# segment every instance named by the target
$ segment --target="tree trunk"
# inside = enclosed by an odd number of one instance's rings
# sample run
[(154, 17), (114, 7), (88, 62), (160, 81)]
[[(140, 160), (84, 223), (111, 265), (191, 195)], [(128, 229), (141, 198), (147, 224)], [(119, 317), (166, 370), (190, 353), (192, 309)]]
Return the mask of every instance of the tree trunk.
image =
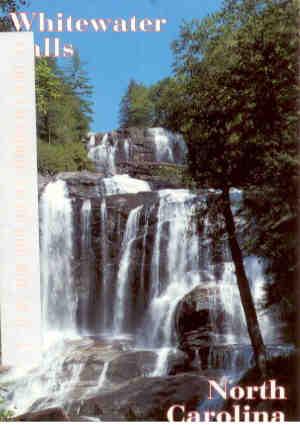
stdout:
[(250, 288), (250, 285), (245, 271), (242, 252), (236, 237), (236, 230), (230, 202), (229, 189), (228, 187), (223, 190), (223, 213), (225, 220), (226, 228), (229, 238), (229, 243), (231, 251), (232, 259), (234, 263), (238, 286), (242, 304), (245, 315), (248, 330), (254, 352), (256, 364), (264, 378), (266, 375), (266, 349), (262, 337), (257, 317), (257, 315), (253, 299)]

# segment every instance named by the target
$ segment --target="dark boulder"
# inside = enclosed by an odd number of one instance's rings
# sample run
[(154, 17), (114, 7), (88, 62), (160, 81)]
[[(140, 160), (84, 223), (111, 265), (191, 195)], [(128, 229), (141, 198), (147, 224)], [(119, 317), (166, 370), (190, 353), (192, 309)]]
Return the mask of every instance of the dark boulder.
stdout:
[(184, 404), (188, 410), (196, 409), (199, 403), (208, 397), (208, 380), (204, 377), (194, 374), (181, 374), (176, 376), (157, 378), (138, 378), (127, 385), (123, 386), (117, 390), (105, 393), (87, 400), (75, 401), (70, 404), (69, 411), (71, 418), (75, 420), (79, 416), (97, 417), (102, 421), (165, 421), (167, 412), (170, 407), (175, 404)]
[(107, 379), (115, 384), (120, 384), (138, 377), (149, 376), (154, 370), (157, 358), (157, 353), (150, 351), (136, 351), (122, 354), (110, 362), (107, 373)]
[(222, 338), (223, 327), (225, 314), (222, 304), (219, 289), (217, 285), (208, 284), (199, 286), (185, 296), (176, 309), (175, 320), (176, 331), (179, 341), (179, 348), (188, 354), (191, 362), (200, 357), (202, 368), (206, 368), (208, 362), (209, 348)]
[(13, 421), (22, 421), (29, 422), (42, 421), (46, 422), (50, 421), (57, 422), (61, 422), (70, 421), (70, 418), (62, 408), (51, 408), (42, 411), (36, 412), (31, 412), (12, 418)]

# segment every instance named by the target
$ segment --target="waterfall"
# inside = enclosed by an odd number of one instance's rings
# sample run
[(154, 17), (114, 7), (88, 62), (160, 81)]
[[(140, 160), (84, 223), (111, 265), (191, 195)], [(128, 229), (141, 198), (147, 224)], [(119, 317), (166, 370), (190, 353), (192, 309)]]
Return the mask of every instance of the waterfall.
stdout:
[(188, 191), (184, 190), (160, 191), (160, 199), (157, 217), (157, 226), (152, 256), (151, 273), (150, 303), (147, 313), (142, 334), (146, 335), (148, 345), (154, 347), (170, 346), (172, 342), (174, 312), (178, 303), (195, 285), (200, 283), (198, 260), (198, 244), (195, 218), (191, 204), (196, 197)]
[(142, 180), (132, 178), (128, 175), (124, 174), (125, 175), (116, 175), (112, 177), (103, 179), (104, 192), (106, 195), (119, 194), (132, 193), (147, 192), (151, 191), (150, 184)]
[(110, 362), (108, 360), (104, 365), (100, 376), (98, 384), (98, 388), (101, 389), (105, 384), (107, 378), (107, 374)]
[(161, 162), (180, 163), (184, 163), (187, 152), (186, 144), (183, 138), (180, 134), (175, 134), (163, 128), (149, 128), (148, 131), (154, 142), (155, 153), (156, 161)]
[(108, 283), (109, 285), (108, 279), (109, 279), (107, 262), (108, 258), (107, 245), (108, 238), (107, 237), (107, 214), (106, 199), (104, 198), (101, 203), (101, 247), (102, 269), (102, 302), (103, 322), (102, 327), (104, 331), (108, 330), (109, 311), (108, 294)]
[(96, 137), (95, 133), (90, 132), (89, 134), (88, 132), (88, 143), (87, 145), (90, 150), (92, 148), (95, 147), (96, 143)]
[(103, 137), (101, 142), (98, 146), (90, 147), (89, 151), (88, 156), (95, 164), (97, 171), (104, 172), (108, 175), (113, 175), (116, 173), (115, 158), (117, 145), (118, 144), (110, 140), (107, 132)]
[(72, 263), (73, 249), (73, 226), (72, 205), (68, 193), (67, 187), (65, 182), (60, 180), (48, 184), (43, 193), (40, 204), (41, 212), (41, 270), (42, 292), (43, 322), (43, 337), (49, 339), (49, 332), (63, 336), (69, 333), (73, 334), (76, 333), (76, 320), (75, 320), (77, 301), (73, 283)]
[[(47, 408), (94, 397), (108, 390), (120, 389), (111, 377), (109, 365), (116, 360), (116, 366), (112, 365), (115, 375), (126, 365), (136, 373), (130, 359), (123, 358), (129, 353), (141, 351), (141, 357), (131, 357), (142, 363), (144, 351), (155, 352), (157, 356), (155, 365), (148, 369), (146, 355), (147, 377), (152, 369), (151, 377), (166, 376), (172, 362), (172, 372), (184, 369), (185, 356), (176, 350), (175, 315), (179, 303), (192, 291), (200, 288), (200, 313), (207, 310), (214, 341), (207, 353), (207, 365), (224, 376), (231, 376), (232, 371), (243, 372), (253, 364), (253, 356), (237, 285), (235, 271), (226, 237), (220, 237), (216, 248), (211, 236), (212, 219), (207, 212), (211, 195), (218, 195), (215, 191), (204, 190), (196, 194), (188, 190), (161, 190), (154, 194), (149, 183), (125, 174), (115, 174), (115, 160), (117, 144), (106, 133), (99, 146), (94, 134), (90, 136), (89, 157), (95, 161), (97, 170), (103, 172), (106, 177), (93, 176), (92, 183), (98, 185), (96, 190), (90, 190), (90, 182), (86, 176), (80, 184), (79, 197), (74, 189), (74, 178), (70, 184), (71, 192), (64, 181), (58, 180), (47, 185), (40, 199), (41, 269), (43, 320), (43, 334), (46, 350), (42, 363), (38, 368), (9, 382), (4, 373), (2, 383), (9, 383), (8, 409), (17, 404), (20, 413), (32, 407)], [(164, 129), (156, 128), (148, 130), (154, 142), (157, 161), (184, 163), (186, 147), (181, 135), (173, 135)], [(256, 257), (248, 257), (243, 260), (257, 307), (265, 295), (264, 269)], [(242, 197), (241, 191), (232, 191), (231, 201), (238, 230), (243, 224), (238, 212)], [(265, 340), (274, 336), (270, 315), (258, 316)], [(125, 160), (131, 157), (130, 140), (125, 140), (122, 147)], [(288, 353), (288, 348), (273, 345), (272, 354)], [(197, 345), (195, 350), (200, 362), (201, 355)], [(214, 217), (218, 224), (222, 225), (220, 217)], [(144, 365), (137, 364), (142, 374)]]
[(121, 334), (124, 330), (126, 311), (128, 307), (128, 288), (130, 291), (129, 282), (129, 276), (131, 261), (132, 248), (137, 236), (139, 226), (140, 214), (143, 206), (139, 206), (130, 212), (127, 222), (124, 236), (121, 248), (121, 256), (116, 284), (117, 288), (114, 310), (114, 321), (113, 325), (114, 333), (117, 335)]
[(156, 377), (163, 376), (167, 374), (168, 358), (171, 353), (175, 353), (177, 349), (173, 349), (168, 347), (163, 347), (157, 351), (157, 359), (154, 371), (151, 375), (152, 377)]
[(130, 145), (128, 139), (125, 139), (124, 142), (123, 146), (124, 152), (124, 157), (126, 161), (129, 161), (130, 159)]
[(91, 201), (88, 199), (83, 202), (81, 210), (81, 254), (80, 258), (81, 270), (81, 294), (82, 292), (80, 307), (80, 328), (86, 331), (89, 329), (89, 315), (90, 299), (92, 294), (93, 280), (93, 262), (91, 226)]
[(140, 275), (139, 296), (139, 311), (142, 312), (144, 311), (145, 301), (145, 289), (146, 291), (145, 284), (145, 268), (146, 264), (147, 248), (147, 240), (149, 233), (149, 226), (150, 228), (149, 221), (151, 216), (153, 212), (154, 207), (152, 205), (150, 208), (146, 210), (145, 219), (145, 223), (143, 240), (142, 245), (141, 266)]

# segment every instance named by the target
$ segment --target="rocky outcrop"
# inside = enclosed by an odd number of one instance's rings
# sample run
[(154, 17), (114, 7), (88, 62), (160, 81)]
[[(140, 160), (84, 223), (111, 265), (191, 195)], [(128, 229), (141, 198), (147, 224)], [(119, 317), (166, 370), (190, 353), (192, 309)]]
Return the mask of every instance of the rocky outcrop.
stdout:
[(70, 196), (78, 199), (98, 198), (101, 193), (102, 184), (102, 180), (104, 176), (102, 173), (96, 173), (85, 171), (80, 172), (66, 172), (60, 173), (55, 176), (55, 179), (63, 180), (67, 183)]
[(141, 179), (149, 183), (154, 190), (159, 190), (168, 188), (171, 189), (178, 189), (184, 187), (186, 184), (184, 180), (186, 172), (186, 167), (182, 165), (166, 163), (150, 162), (144, 162), (140, 163), (132, 161), (125, 161), (120, 164), (118, 168), (120, 173), (124, 174), (128, 174), (132, 177)]
[(108, 380), (114, 384), (119, 384), (133, 379), (139, 377), (149, 376), (154, 370), (157, 359), (157, 355), (155, 352), (147, 351), (136, 351), (122, 354), (110, 362), (107, 372), (106, 376)]
[(175, 404), (183, 404), (189, 409), (196, 408), (200, 402), (207, 398), (208, 390), (208, 382), (206, 378), (195, 374), (181, 374), (176, 376), (156, 378), (139, 378), (115, 391), (111, 391), (86, 400), (76, 401), (72, 402), (69, 407), (68, 413), (74, 421), (79, 416), (89, 416), (98, 418), (102, 421), (166, 421), (166, 415), (169, 408)]
[(70, 418), (62, 408), (52, 408), (37, 412), (28, 413), (12, 418), (13, 421), (18, 421), (33, 422), (38, 421), (42, 422), (47, 422), (51, 421), (56, 422), (61, 422), (70, 421)]
[(221, 339), (225, 313), (223, 309), (218, 286), (210, 284), (203, 285), (197, 287), (183, 298), (179, 304), (176, 311), (175, 320), (176, 331), (178, 336), (180, 349), (187, 353), (191, 362), (195, 361), (196, 357), (200, 357), (202, 369), (207, 368), (208, 364), (209, 348)]

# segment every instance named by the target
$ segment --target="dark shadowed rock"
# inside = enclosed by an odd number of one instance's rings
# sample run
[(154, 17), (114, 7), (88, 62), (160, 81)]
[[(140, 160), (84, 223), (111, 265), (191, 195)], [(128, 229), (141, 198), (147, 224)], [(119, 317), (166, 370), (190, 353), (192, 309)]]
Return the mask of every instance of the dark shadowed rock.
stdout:
[(187, 410), (195, 408), (203, 400), (207, 398), (208, 390), (208, 382), (206, 378), (195, 374), (182, 374), (177, 376), (158, 378), (139, 378), (115, 391), (112, 391), (87, 400), (75, 401), (71, 404), (68, 411), (71, 418), (75, 419), (79, 416), (97, 417), (103, 421), (151, 421), (159, 421), (166, 420), (166, 415), (169, 408), (175, 404), (183, 404), (187, 406)]
[(156, 352), (146, 351), (136, 351), (122, 354), (110, 362), (107, 373), (107, 379), (113, 383), (119, 384), (133, 379), (139, 377), (147, 376), (152, 373), (155, 367), (157, 356)]
[(179, 342), (179, 347), (188, 354), (190, 361), (194, 361), (196, 355), (200, 355), (202, 368), (206, 368), (207, 366), (209, 351), (209, 347), (222, 338), (222, 334), (224, 319), (224, 311), (221, 300), (219, 289), (217, 285), (208, 284), (199, 286), (184, 297), (178, 305), (175, 316), (175, 324)]
[(44, 421), (62, 422), (66, 421), (70, 421), (70, 418), (62, 408), (51, 408), (49, 409), (37, 412), (27, 413), (16, 417), (11, 420), (16, 421), (23, 421), (27, 422)]

